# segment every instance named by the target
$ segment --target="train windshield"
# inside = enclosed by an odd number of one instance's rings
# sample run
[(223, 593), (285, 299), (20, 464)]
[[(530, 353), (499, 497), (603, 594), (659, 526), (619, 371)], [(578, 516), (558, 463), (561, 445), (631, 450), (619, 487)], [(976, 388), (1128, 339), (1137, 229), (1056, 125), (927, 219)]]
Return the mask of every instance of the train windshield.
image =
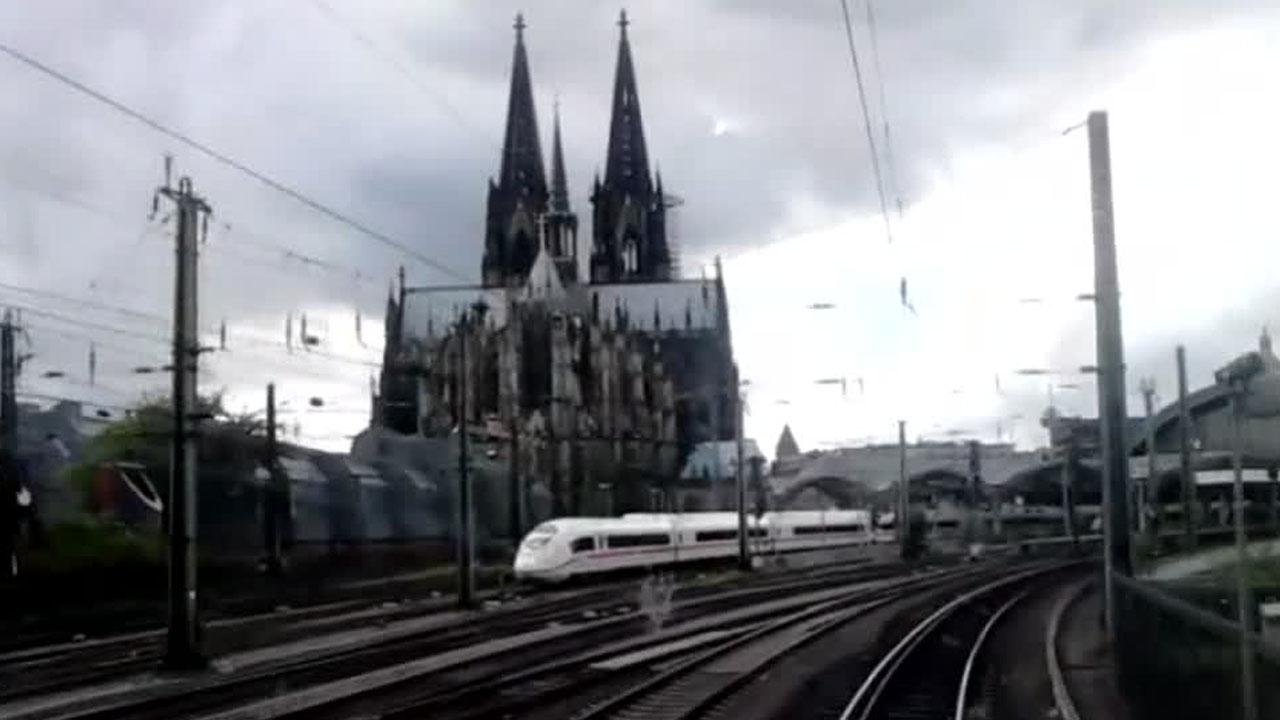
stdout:
[(559, 529), (552, 523), (543, 523), (534, 528), (529, 534), (523, 543), (523, 547), (527, 549), (536, 549), (546, 545)]

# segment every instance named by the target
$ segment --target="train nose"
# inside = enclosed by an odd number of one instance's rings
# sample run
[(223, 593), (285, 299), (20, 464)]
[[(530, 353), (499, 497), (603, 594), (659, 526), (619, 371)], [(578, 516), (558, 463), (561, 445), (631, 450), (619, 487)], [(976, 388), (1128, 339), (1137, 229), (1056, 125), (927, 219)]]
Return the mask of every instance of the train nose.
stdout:
[(522, 549), (518, 551), (514, 561), (514, 570), (517, 575), (522, 575), (537, 569), (537, 559), (534, 553)]

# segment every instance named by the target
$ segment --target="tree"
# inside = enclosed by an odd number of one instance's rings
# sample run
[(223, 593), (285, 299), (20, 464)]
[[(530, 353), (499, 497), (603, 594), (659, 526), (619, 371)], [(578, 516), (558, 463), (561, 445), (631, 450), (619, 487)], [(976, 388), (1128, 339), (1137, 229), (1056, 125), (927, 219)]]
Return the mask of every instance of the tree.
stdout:
[[(113, 462), (137, 463), (145, 467), (161, 496), (167, 496), (167, 491), (173, 424), (169, 395), (146, 396), (123, 418), (110, 424), (85, 444), (85, 454), (82, 461), (65, 469), (64, 478), (87, 492), (89, 483), (96, 469), (104, 463)], [(194, 414), (204, 419), (197, 442), (200, 461), (229, 466), (252, 460), (263, 446), (262, 434), (265, 429), (264, 420), (256, 413), (230, 413), (225, 407), (222, 392), (198, 398)]]

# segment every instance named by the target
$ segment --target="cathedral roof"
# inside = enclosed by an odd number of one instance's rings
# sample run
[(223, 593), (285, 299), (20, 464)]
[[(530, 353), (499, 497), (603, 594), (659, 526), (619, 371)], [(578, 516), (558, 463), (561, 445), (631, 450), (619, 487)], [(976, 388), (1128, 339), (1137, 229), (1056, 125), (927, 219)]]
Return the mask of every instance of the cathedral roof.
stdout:
[(717, 294), (714, 280), (680, 280), (665, 282), (588, 285), (584, 288), (592, 305), (598, 304), (601, 319), (611, 318), (619, 307), (628, 317), (628, 326), (636, 330), (654, 332), (688, 329), (698, 330), (716, 328), (718, 319)]
[(558, 300), (564, 298), (565, 290), (558, 268), (548, 252), (544, 249), (539, 251), (536, 259), (530, 270), (523, 292), (523, 300)]
[[(709, 330), (717, 327), (719, 312), (715, 283), (713, 279), (680, 280), (665, 282), (564, 286), (551, 258), (546, 253), (539, 253), (526, 285), (518, 291), (517, 301), (522, 303), (559, 304), (587, 316), (591, 315), (593, 304), (598, 306), (601, 326), (614, 327), (619, 310), (627, 316), (627, 327), (631, 330), (648, 333), (688, 330)], [(478, 286), (408, 287), (405, 298), (404, 331), (407, 338), (443, 337), (466, 309), (480, 298), (487, 304), (486, 323), (500, 328), (506, 324), (510, 290), (502, 288), (483, 288)]]
[(506, 323), (507, 298), (505, 289), (499, 288), (488, 289), (477, 286), (449, 286), (445, 287), (410, 287), (405, 290), (404, 327), (405, 337), (414, 339), (437, 338), (448, 335), (453, 324), (478, 300), (483, 300), (488, 308), (486, 312), (486, 324), (501, 326)]

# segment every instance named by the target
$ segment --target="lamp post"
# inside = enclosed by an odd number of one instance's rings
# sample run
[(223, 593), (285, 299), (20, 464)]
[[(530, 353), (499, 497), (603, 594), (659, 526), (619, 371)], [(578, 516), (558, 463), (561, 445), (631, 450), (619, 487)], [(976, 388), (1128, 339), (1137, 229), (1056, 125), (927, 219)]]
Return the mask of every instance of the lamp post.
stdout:
[[(458, 324), (460, 372), (458, 410), (459, 457), (458, 520), (458, 607), (464, 609), (473, 608), (475, 601), (474, 549), (474, 536), (469, 459), (469, 381), (470, 371), (467, 352), (472, 318), (464, 312)], [(488, 308), (482, 299), (471, 305), (471, 312), (476, 327), (483, 331), (485, 314)]]
[[(744, 447), (744, 405), (742, 397), (745, 388), (750, 381), (740, 380), (735, 394), (736, 422), (736, 464), (735, 471), (738, 538), (738, 568), (744, 572), (751, 570), (751, 558), (748, 543), (748, 534)], [(733, 373), (737, 377), (736, 366)]]
[(1246, 390), (1250, 380), (1263, 373), (1265, 369), (1260, 354), (1251, 352), (1216, 372), (1215, 381), (1228, 389), (1229, 419), (1231, 426), (1231, 446), (1233, 477), (1233, 512), (1236, 570), (1235, 576), (1241, 674), (1241, 716), (1243, 720), (1256, 720), (1257, 714), (1251, 629), (1253, 610), (1247, 576), (1247, 556), (1244, 518), (1245, 500), (1243, 481), (1243, 409)]

